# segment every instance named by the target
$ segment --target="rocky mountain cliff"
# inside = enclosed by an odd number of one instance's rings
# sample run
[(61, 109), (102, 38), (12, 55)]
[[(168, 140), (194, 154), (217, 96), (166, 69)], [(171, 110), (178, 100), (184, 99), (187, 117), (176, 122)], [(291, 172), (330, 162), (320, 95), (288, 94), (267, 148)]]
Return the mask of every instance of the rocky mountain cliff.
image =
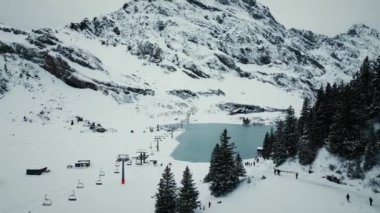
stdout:
[[(374, 57), (380, 52), (380, 32), (363, 25), (354, 25), (345, 33), (332, 37), (316, 34), (310, 31), (287, 29), (275, 20), (269, 9), (255, 0), (135, 0), (127, 2), (118, 10), (107, 15), (84, 20), (79, 23), (71, 23), (61, 29), (40, 29), (29, 32), (0, 25), (0, 94), (5, 94), (13, 87), (11, 82), (25, 82), (20, 76), (25, 74), (29, 78), (37, 78), (39, 72), (47, 71), (71, 87), (83, 89), (87, 88), (111, 96), (120, 103), (133, 102), (142, 96), (157, 97), (170, 96), (189, 107), (196, 105), (200, 95), (206, 98), (219, 97), (210, 103), (217, 104), (224, 102), (237, 102), (256, 105), (254, 101), (247, 101), (250, 97), (244, 99), (230, 100), (234, 95), (233, 88), (240, 86), (224, 83), (230, 78), (237, 78), (271, 85), (285, 91), (295, 93), (299, 97), (305, 96), (314, 97), (314, 91), (325, 83), (351, 79), (352, 74), (358, 70), (361, 62), (365, 56)], [(174, 83), (171, 79), (178, 79), (183, 83)], [(217, 95), (210, 91), (220, 91)], [(240, 94), (250, 92), (246, 90)]]

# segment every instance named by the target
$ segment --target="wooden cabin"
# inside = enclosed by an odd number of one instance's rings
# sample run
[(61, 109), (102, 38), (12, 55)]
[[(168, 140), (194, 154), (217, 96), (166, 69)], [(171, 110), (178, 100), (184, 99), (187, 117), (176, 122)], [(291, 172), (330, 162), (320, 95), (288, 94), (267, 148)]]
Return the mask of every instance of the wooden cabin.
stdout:
[(80, 167), (90, 167), (90, 160), (79, 160), (75, 163), (75, 167), (79, 168)]

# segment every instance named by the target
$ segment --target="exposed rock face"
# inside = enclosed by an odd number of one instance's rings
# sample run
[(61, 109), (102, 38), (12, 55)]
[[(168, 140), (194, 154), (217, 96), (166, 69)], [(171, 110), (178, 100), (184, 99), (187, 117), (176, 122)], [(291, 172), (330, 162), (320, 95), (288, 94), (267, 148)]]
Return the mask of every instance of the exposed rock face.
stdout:
[(234, 60), (231, 58), (225, 55), (221, 54), (215, 54), (215, 55), (220, 61), (222, 63), (226, 66), (231, 69), (236, 69), (237, 67)]
[(231, 103), (222, 103), (224, 104), (219, 104), (218, 107), (222, 110), (228, 111), (231, 114), (229, 115), (240, 114), (258, 113), (263, 112), (283, 112), (287, 111), (284, 109), (268, 108), (259, 107), (261, 106), (243, 104)]
[(8, 84), (10, 75), (11, 75), (8, 69), (6, 64), (4, 64), (4, 67), (0, 67), (0, 99), (7, 91), (8, 93)]
[(51, 29), (45, 28), (46, 29), (33, 30), (34, 33), (28, 34), (28, 38), (27, 39), (30, 43), (35, 45), (39, 47), (41, 49), (45, 48), (49, 46), (54, 46), (61, 42), (59, 40), (59, 39), (55, 37), (53, 32)]
[(102, 62), (96, 57), (91, 54), (84, 51), (80, 49), (75, 49), (75, 48), (58, 45), (56, 49), (54, 50), (61, 54), (67, 58), (71, 61), (80, 65), (88, 68), (94, 70), (99, 70), (104, 71), (103, 67), (102, 66)]
[(12, 33), (16, 35), (27, 35), (28, 33), (24, 31), (21, 30), (8, 27), (1, 27), (0, 25), (0, 31)]
[(222, 90), (218, 89), (216, 90), (210, 89), (206, 91), (202, 91), (198, 92), (199, 95), (208, 97), (209, 96), (225, 96), (225, 94)]
[[(96, 91), (100, 90), (107, 94), (111, 92), (118, 94), (122, 93), (126, 95), (133, 94), (148, 95), (152, 96), (155, 94), (153, 90), (122, 86), (113, 83), (100, 81), (83, 76), (70, 66), (66, 60), (65, 60), (58, 54), (34, 48), (29, 48), (20, 44), (14, 43), (10, 44), (6, 44), (0, 41), (0, 54), (14, 54), (28, 61), (33, 62), (70, 86), (79, 89), (91, 89)], [(56, 51), (69, 58), (72, 57), (77, 56), (77, 58), (73, 58), (72, 60), (86, 67), (90, 67), (101, 61), (95, 57), (91, 57), (89, 56), (81, 50), (76, 50), (58, 46)], [(0, 93), (4, 93), (7, 89), (6, 82), (8, 80), (0, 75), (0, 87), (1, 89)], [(94, 60), (93, 64), (90, 60)]]
[(198, 98), (198, 95), (195, 93), (189, 90), (183, 89), (185, 90), (172, 90), (168, 92), (169, 94), (174, 95), (186, 100), (187, 99), (191, 99)]
[[(281, 87), (287, 90), (299, 90), (304, 91), (305, 95), (313, 96), (314, 91), (327, 81), (338, 81), (349, 78), (357, 69), (365, 54), (374, 57), (380, 46), (380, 37), (378, 32), (363, 25), (355, 25), (345, 33), (332, 37), (321, 35), (308, 31), (293, 29), (287, 29), (275, 20), (268, 8), (253, 0), (218, 0), (205, 2), (197, 0), (188, 0), (184, 1), (132, 1), (127, 3), (119, 10), (108, 15), (91, 19), (84, 19), (81, 23), (68, 25), (70, 29), (80, 32), (91, 38), (100, 38), (103, 43), (113, 45), (125, 45), (133, 53), (138, 55), (141, 59), (171, 67), (171, 70), (181, 70), (191, 78), (197, 79), (208, 78), (215, 78), (215, 71), (235, 72), (240, 77), (254, 79)], [(254, 71), (244, 68), (244, 65), (256, 65), (277, 70), (287, 70), (281, 74), (264, 72), (259, 69)]]
[(58, 78), (62, 80), (67, 84), (75, 88), (85, 89), (88, 88), (95, 90), (98, 90), (98, 86), (91, 82), (83, 80), (79, 78), (74, 74), (75, 72), (67, 63), (67, 62), (58, 57), (57, 58), (50, 55), (46, 55), (45, 58), (45, 62), (42, 66), (43, 68)]
[(202, 71), (197, 65), (192, 62), (188, 62), (184, 64), (183, 67), (184, 68), (189, 71), (191, 72), (191, 73), (184, 71), (189, 75), (191, 76), (189, 77), (198, 78), (209, 78), (210, 76)]
[[(138, 69), (129, 64), (122, 64), (120, 73), (128, 72), (119, 79), (109, 74), (114, 61), (99, 53), (97, 48), (89, 47), (87, 42), (96, 42), (102, 48), (121, 48), (125, 56), (141, 59), (143, 66), (147, 65), (157, 67), (165, 78), (168, 73), (172, 75), (186, 75), (184, 80), (204, 82), (211, 81), (220, 81), (231, 76), (248, 80), (252, 79), (273, 85), (287, 91), (299, 91), (310, 98), (314, 97), (315, 89), (328, 82), (334, 82), (348, 79), (357, 71), (364, 56), (375, 57), (380, 48), (380, 33), (364, 25), (355, 25), (345, 33), (330, 37), (296, 29), (287, 29), (275, 20), (268, 8), (254, 0), (212, 0), (208, 1), (192, 0), (181, 1), (143, 0), (125, 2), (122, 8), (109, 14), (93, 18), (87, 18), (78, 23), (71, 23), (66, 28), (57, 30), (41, 29), (28, 32), (0, 25), (0, 33), (8, 33), (18, 37), (14, 41), (8, 37), (0, 38), (0, 54), (18, 57), (43, 68), (72, 87), (87, 88), (115, 96), (154, 95), (154, 82), (145, 82), (144, 77), (134, 73)], [(210, 91), (202, 92), (197, 88), (184, 87), (190, 90), (178, 92), (172, 88), (163, 90), (189, 101), (200, 96), (223, 96), (223, 92)], [(6, 76), (2, 75), (1, 86), (3, 94), (7, 89)], [(261, 110), (253, 107), (246, 107), (247, 111)], [(85, 45), (78, 42), (78, 38), (86, 40)], [(117, 61), (123, 61), (122, 57)]]
[(204, 10), (215, 11), (219, 11), (221, 10), (215, 7), (209, 6), (208, 6), (199, 1), (195, 0), (187, 0), (188, 3), (193, 4), (193, 5), (198, 7)]
[(149, 41), (145, 41), (147, 42), (140, 43), (135, 51), (135, 54), (142, 58), (154, 63), (158, 63), (162, 61), (162, 49), (156, 44), (150, 43)]

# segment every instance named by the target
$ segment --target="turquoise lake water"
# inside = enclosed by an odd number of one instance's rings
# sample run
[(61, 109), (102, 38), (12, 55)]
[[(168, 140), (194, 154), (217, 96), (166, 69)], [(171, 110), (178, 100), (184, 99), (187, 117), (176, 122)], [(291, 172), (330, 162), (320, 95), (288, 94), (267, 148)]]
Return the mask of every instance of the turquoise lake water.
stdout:
[(235, 151), (239, 152), (244, 159), (256, 157), (257, 153), (256, 149), (261, 146), (266, 132), (270, 130), (273, 126), (269, 125), (255, 126), (245, 126), (237, 124), (217, 124), (211, 123), (209, 124), (188, 124), (184, 126), (185, 132), (176, 138), (180, 143), (175, 149), (172, 154), (172, 157), (177, 160), (193, 162), (209, 162), (212, 150), (214, 148), (215, 144), (219, 142), (219, 138), (224, 129), (227, 129), (229, 137), (231, 137), (230, 142), (234, 142), (236, 147)]

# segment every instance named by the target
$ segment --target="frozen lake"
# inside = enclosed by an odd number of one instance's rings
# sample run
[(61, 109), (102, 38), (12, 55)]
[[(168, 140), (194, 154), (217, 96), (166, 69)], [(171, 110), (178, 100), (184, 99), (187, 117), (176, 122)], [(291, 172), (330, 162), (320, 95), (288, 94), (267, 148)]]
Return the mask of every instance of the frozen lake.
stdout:
[(207, 162), (210, 160), (211, 152), (217, 142), (218, 144), (220, 135), (225, 128), (226, 128), (230, 137), (231, 137), (230, 142), (234, 142), (236, 147), (234, 151), (238, 151), (243, 158), (251, 158), (256, 157), (257, 153), (256, 151), (257, 147), (261, 146), (266, 132), (270, 130), (273, 126), (269, 125), (255, 126), (244, 126), (240, 124), (229, 124), (212, 123), (208, 124), (189, 124), (185, 126), (185, 132), (177, 137), (179, 144), (172, 153), (172, 157), (177, 160), (195, 162)]

